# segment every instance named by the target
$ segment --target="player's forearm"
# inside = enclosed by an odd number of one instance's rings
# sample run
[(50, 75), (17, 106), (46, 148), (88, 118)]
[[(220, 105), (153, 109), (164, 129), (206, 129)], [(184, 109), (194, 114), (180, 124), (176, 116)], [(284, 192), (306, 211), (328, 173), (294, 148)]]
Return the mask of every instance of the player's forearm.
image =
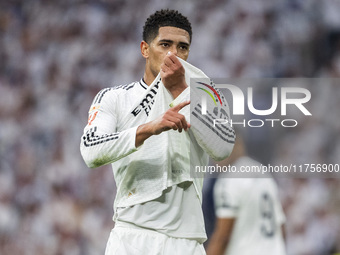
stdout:
[[(203, 150), (209, 154), (214, 160), (219, 161), (224, 159), (229, 156), (233, 148), (235, 137), (235, 133), (229, 121), (229, 110), (228, 105), (224, 97), (221, 94), (220, 97), (222, 104), (219, 108), (215, 106), (212, 100), (208, 101), (208, 105), (206, 113), (202, 113), (202, 109), (201, 94), (197, 94), (198, 89), (191, 87), (182, 92), (171, 104), (175, 105), (190, 98), (191, 102), (190, 111), (183, 112), (187, 120), (189, 120), (192, 127), (191, 130), (194, 137)], [(213, 122), (219, 118), (223, 118), (221, 122)], [(219, 113), (216, 112), (217, 109)]]
[(128, 155), (137, 150), (135, 146), (135, 140), (134, 138), (136, 130), (134, 127), (130, 129), (116, 133), (99, 135), (92, 129), (87, 130), (82, 137), (80, 148), (81, 154), (85, 162), (88, 167), (93, 168), (112, 163)]
[(224, 255), (227, 244), (225, 241), (225, 237), (221, 237), (214, 235), (213, 235), (211, 239), (207, 248), (207, 255)]
[(151, 127), (149, 123), (148, 123), (140, 125), (137, 129), (136, 132), (135, 146), (138, 147), (142, 145), (146, 139), (147, 139), (153, 135), (153, 132)]
[(231, 153), (233, 149), (234, 143), (234, 136), (230, 130), (230, 135), (223, 135), (223, 136), (209, 130), (210, 127), (206, 127), (202, 128), (201, 127), (197, 128), (198, 125), (204, 125), (199, 123), (192, 119), (191, 122), (192, 127), (191, 130), (195, 138), (198, 143), (202, 148), (210, 157), (216, 161), (220, 161), (226, 159)]
[(179, 132), (186, 131), (190, 128), (190, 124), (186, 122), (185, 116), (179, 113), (181, 109), (190, 104), (190, 101), (184, 101), (175, 106), (170, 108), (163, 114), (154, 120), (139, 126), (136, 131), (135, 146), (138, 147), (142, 145), (144, 141), (153, 135), (158, 135), (165, 131), (171, 130), (176, 130)]
[(200, 98), (199, 96), (195, 96), (191, 98), (192, 103), (190, 120), (192, 128), (191, 129), (196, 139), (199, 144), (214, 160), (219, 161), (224, 159), (229, 156), (232, 151), (234, 144), (235, 138), (235, 134), (234, 130), (231, 125), (228, 114), (229, 111), (226, 102), (223, 102), (223, 107), (219, 108), (215, 107), (221, 111), (227, 113), (221, 117), (221, 115), (215, 113), (214, 107), (207, 107), (207, 111), (204, 113), (202, 113), (202, 108)]

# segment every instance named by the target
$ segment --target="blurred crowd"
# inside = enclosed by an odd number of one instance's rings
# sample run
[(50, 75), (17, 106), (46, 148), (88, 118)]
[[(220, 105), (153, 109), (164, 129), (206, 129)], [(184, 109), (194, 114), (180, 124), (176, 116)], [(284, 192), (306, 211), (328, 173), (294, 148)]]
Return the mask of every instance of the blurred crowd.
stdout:
[[(14, 0), (0, 2), (0, 254), (50, 254), (65, 254), (70, 255), (103, 254), (108, 236), (112, 226), (112, 205), (115, 193), (115, 186), (110, 165), (94, 170), (88, 169), (81, 159), (79, 148), (80, 138), (87, 121), (87, 112), (93, 98), (100, 89), (139, 80), (143, 74), (144, 62), (139, 49), (143, 24), (146, 18), (157, 9), (166, 8), (179, 9), (193, 24), (193, 43), (188, 61), (201, 69), (212, 78), (267, 78), (302, 77), (327, 79), (329, 85), (316, 84), (309, 88), (315, 99), (312, 105), (313, 118), (300, 121), (298, 128), (281, 131), (278, 137), (269, 137), (267, 132), (256, 131), (255, 139), (250, 139), (249, 148), (256, 148), (267, 162), (278, 164), (288, 162), (306, 163), (311, 159), (324, 163), (339, 163), (340, 149), (340, 127), (338, 111), (340, 107), (340, 87), (336, 82), (340, 75), (340, 2), (336, 0), (254, 0), (170, 1), (166, 4), (156, 0), (138, 0), (91, 1)], [(310, 178), (278, 178), (282, 201), (287, 219), (287, 248), (290, 255), (327, 255), (340, 250), (340, 183), (338, 179)], [(257, 149), (263, 144), (271, 145), (269, 151)]]

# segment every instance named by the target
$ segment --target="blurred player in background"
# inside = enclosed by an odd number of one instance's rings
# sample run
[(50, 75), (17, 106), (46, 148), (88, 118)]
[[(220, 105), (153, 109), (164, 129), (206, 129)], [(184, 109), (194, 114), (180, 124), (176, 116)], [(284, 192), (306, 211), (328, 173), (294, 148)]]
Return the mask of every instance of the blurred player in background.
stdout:
[[(82, 156), (89, 167), (96, 167), (111, 163), (117, 187), (114, 210), (115, 226), (110, 235), (106, 249), (106, 255), (122, 254), (157, 254), (196, 255), (205, 253), (202, 243), (206, 240), (201, 202), (202, 179), (192, 178), (188, 174), (190, 169), (189, 150), (193, 147), (198, 159), (207, 162), (208, 155), (203, 148), (213, 157), (223, 152), (221, 158), (226, 158), (231, 152), (234, 141), (234, 132), (230, 126), (227, 132), (212, 131), (199, 137), (192, 131), (193, 127), (179, 111), (188, 106), (190, 102), (182, 95), (188, 92), (185, 77), (186, 71), (177, 57), (184, 60), (188, 58), (192, 35), (191, 25), (187, 18), (177, 11), (163, 10), (156, 12), (147, 19), (143, 29), (143, 40), (140, 45), (142, 55), (146, 60), (144, 76), (140, 81), (126, 85), (104, 89), (97, 94), (90, 108), (88, 125), (84, 129), (81, 145)], [(163, 84), (173, 99), (179, 101), (174, 107), (169, 107), (173, 102), (168, 102), (166, 111), (150, 121), (145, 121), (157, 111), (153, 106), (159, 102), (160, 88)], [(214, 147), (206, 144), (205, 140), (217, 139)], [(217, 142), (222, 136), (228, 136), (229, 142)]]
[[(284, 224), (285, 218), (278, 195), (277, 185), (271, 176), (260, 173), (252, 178), (241, 176), (238, 178), (228, 178), (228, 175), (218, 177), (214, 186), (214, 200), (216, 217), (215, 228), (208, 244), (207, 255), (266, 255), (285, 255), (284, 230)], [(238, 170), (242, 166), (259, 166), (261, 164), (247, 156), (243, 140), (238, 132), (236, 142), (232, 154), (220, 165), (234, 165)]]

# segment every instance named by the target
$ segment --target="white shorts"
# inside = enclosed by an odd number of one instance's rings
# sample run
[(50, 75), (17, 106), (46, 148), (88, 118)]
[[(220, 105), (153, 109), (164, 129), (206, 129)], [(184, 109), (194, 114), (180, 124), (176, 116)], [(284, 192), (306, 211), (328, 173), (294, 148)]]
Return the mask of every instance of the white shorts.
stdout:
[(130, 228), (119, 226), (115, 226), (112, 230), (109, 237), (106, 248), (105, 255), (175, 255), (205, 255), (206, 253), (202, 243), (201, 244), (195, 240), (170, 237), (164, 234), (152, 230), (137, 228)]

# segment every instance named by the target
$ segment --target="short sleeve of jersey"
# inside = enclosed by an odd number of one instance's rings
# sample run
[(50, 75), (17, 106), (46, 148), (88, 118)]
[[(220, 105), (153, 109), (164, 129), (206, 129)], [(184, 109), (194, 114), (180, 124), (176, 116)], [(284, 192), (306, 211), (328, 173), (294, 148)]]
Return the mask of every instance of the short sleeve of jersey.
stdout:
[(219, 178), (216, 182), (214, 189), (215, 210), (217, 218), (237, 218), (238, 213), (240, 206), (240, 192), (237, 186), (237, 183), (231, 181), (227, 178)]
[(280, 199), (278, 193), (277, 186), (275, 186), (276, 188), (276, 200), (277, 202), (275, 208), (275, 214), (277, 218), (278, 223), (282, 225), (283, 224), (285, 223), (286, 219), (282, 206), (280, 202)]

